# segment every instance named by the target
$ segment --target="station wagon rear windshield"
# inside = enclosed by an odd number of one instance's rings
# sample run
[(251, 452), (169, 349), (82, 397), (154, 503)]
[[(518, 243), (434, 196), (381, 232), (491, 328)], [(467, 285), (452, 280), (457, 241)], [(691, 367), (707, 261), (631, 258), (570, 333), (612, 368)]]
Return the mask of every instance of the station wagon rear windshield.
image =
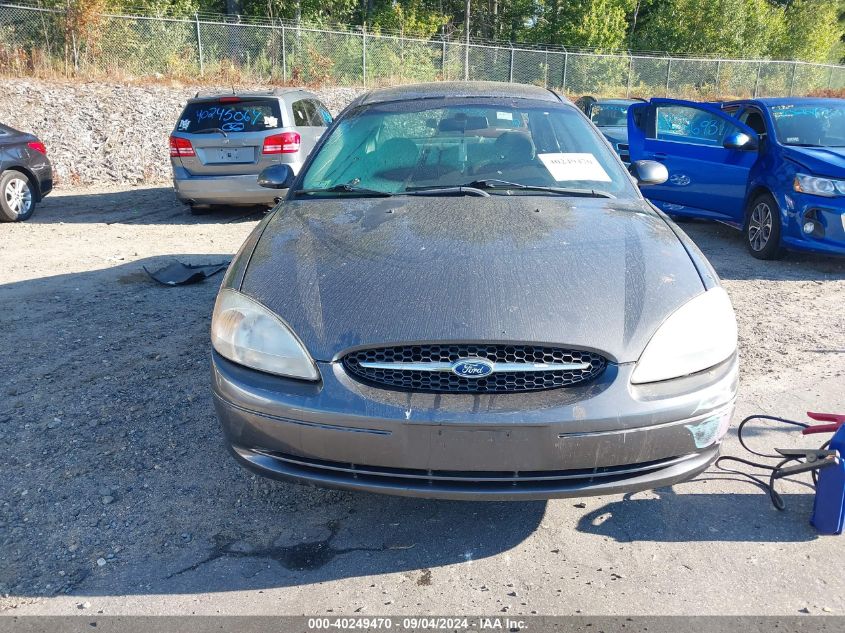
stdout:
[[(630, 179), (608, 146), (572, 106), (526, 100), (486, 100), (469, 98), (392, 103), (361, 107), (344, 117), (321, 148), (303, 178), (302, 189), (312, 191), (346, 187), (395, 194), (430, 188), (455, 187), (479, 180), (506, 181), (523, 185), (583, 190), (618, 195), (636, 195)], [(529, 192), (512, 190), (498, 193), (515, 194)]]
[(240, 99), (236, 97), (224, 97), (219, 100), (189, 103), (178, 120), (176, 128), (176, 132), (195, 133), (215, 129), (227, 132), (256, 132), (278, 128), (283, 126), (278, 100), (272, 99)]
[(774, 122), (778, 139), (781, 144), (788, 145), (819, 147), (845, 147), (845, 105), (838, 104), (828, 105), (795, 105), (789, 104), (771, 107), (771, 112)]

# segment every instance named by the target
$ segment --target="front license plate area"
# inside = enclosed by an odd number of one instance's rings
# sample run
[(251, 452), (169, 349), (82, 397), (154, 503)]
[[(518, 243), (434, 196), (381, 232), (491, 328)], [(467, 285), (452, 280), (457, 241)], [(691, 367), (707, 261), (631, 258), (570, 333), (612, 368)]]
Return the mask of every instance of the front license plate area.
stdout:
[(472, 470), (514, 472), (512, 471), (536, 470), (539, 464), (538, 456), (542, 451), (537, 442), (538, 434), (536, 430), (508, 429), (459, 429), (443, 427), (432, 430), (430, 466), (431, 470), (447, 470), (451, 471)]

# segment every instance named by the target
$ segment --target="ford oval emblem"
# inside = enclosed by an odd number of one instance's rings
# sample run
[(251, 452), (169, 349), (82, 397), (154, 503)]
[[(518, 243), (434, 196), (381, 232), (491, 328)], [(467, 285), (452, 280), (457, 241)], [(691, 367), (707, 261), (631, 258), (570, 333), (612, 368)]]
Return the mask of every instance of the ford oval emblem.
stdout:
[(477, 379), (485, 377), (491, 374), (494, 368), (494, 363), (485, 359), (473, 358), (467, 359), (460, 359), (451, 364), (451, 371), (457, 376), (466, 378)]

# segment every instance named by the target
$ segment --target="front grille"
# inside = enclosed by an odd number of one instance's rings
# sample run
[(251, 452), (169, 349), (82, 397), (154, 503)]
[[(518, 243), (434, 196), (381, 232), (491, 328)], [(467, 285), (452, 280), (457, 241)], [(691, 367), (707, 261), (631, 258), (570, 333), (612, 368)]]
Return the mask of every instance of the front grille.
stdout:
[(629, 144), (623, 143), (619, 143), (615, 146), (617, 147), (617, 152), (622, 160), (626, 163), (630, 162)]
[[(598, 377), (607, 365), (606, 359), (598, 353), (554, 347), (523, 345), (484, 345), (463, 344), (459, 345), (431, 345), (397, 346), (354, 351), (341, 360), (348, 373), (364, 382), (401, 390), (448, 393), (498, 393), (536, 391), (580, 385)], [(448, 365), (462, 359), (482, 359), (498, 365), (487, 377), (469, 378), (457, 375), (448, 369)], [(583, 365), (579, 368), (555, 369), (543, 365)], [(418, 366), (391, 368), (383, 366), (396, 363), (413, 363)], [(379, 363), (381, 367), (368, 367), (361, 364)], [(429, 371), (426, 364), (438, 369)]]

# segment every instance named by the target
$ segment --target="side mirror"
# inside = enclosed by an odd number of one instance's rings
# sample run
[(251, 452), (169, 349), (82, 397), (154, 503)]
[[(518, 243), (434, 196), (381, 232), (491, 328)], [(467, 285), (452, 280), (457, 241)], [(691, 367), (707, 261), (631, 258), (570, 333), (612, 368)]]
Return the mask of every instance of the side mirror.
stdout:
[(283, 164), (268, 167), (261, 171), (258, 176), (258, 182), (259, 186), (272, 189), (288, 189), (293, 183), (295, 177), (292, 169), (289, 165)]
[(659, 162), (647, 160), (640, 160), (632, 163), (629, 168), (629, 172), (636, 179), (638, 186), (655, 185), (662, 184), (668, 180), (669, 176), (666, 166)]
[(723, 147), (727, 149), (748, 151), (746, 150), (755, 150), (758, 148), (758, 144), (757, 140), (742, 132), (735, 132), (726, 136), (723, 142)]

